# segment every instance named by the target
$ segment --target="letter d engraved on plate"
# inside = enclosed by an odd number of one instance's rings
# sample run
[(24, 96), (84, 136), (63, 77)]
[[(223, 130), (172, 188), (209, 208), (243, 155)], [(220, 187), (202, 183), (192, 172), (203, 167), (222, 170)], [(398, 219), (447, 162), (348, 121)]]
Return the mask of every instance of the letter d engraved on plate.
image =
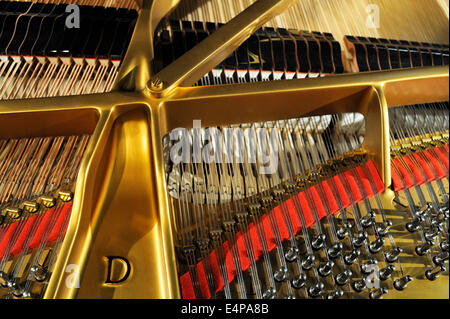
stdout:
[(124, 283), (130, 276), (131, 272), (131, 262), (124, 257), (118, 256), (105, 256), (106, 261), (107, 265), (106, 272), (106, 278), (104, 284), (111, 285)]

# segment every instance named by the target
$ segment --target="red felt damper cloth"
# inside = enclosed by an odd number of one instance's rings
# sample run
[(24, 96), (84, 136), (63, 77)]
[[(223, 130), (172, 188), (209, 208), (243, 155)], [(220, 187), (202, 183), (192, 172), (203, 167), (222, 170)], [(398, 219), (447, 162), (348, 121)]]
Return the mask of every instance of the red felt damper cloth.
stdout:
[[(415, 185), (414, 180), (418, 186), (424, 183), (433, 181), (437, 178), (441, 178), (449, 176), (448, 169), (448, 157), (444, 153), (448, 148), (447, 144), (443, 151), (441, 146), (431, 150), (427, 150), (422, 152), (425, 157), (429, 161), (425, 161), (424, 157), (417, 153), (405, 156), (400, 159), (398, 158), (392, 159), (391, 164), (391, 174), (393, 182), (393, 187), (396, 192), (405, 188), (410, 188)], [(402, 179), (405, 184), (403, 186)]]
[[(59, 235), (64, 233), (66, 230), (61, 228), (65, 225), (66, 217), (70, 218), (72, 203), (68, 203), (60, 207), (48, 210), (40, 215), (35, 215), (21, 222), (15, 222), (8, 225), (0, 227), (0, 259), (6, 254), (10, 256), (16, 255), (27, 249), (33, 249), (37, 247), (43, 242), (50, 243), (54, 242), (58, 239)], [(31, 239), (29, 235), (32, 229), (34, 230), (34, 234)], [(9, 243), (11, 240), (15, 241), (13, 245)], [(20, 232), (16, 232), (15, 229), (20, 230)]]
[[(327, 206), (334, 215), (339, 209), (339, 205), (346, 207), (353, 203), (349, 198), (345, 189), (349, 187), (352, 192), (352, 197), (357, 201), (361, 200), (363, 196), (358, 187), (355, 174), (358, 174), (364, 186), (365, 194), (369, 197), (374, 195), (373, 188), (380, 194), (384, 189), (384, 185), (372, 161), (368, 161), (364, 166), (350, 171), (326, 181), (294, 196), (261, 217), (261, 222), (269, 252), (276, 247), (276, 239), (272, 230), (274, 226), (278, 229), (282, 242), (289, 238), (289, 232), (284, 220), (290, 219), (294, 231), (297, 235), (301, 228), (300, 219), (303, 215), (307, 228), (315, 223), (313, 211), (317, 213), (319, 219), (326, 216)], [(219, 266), (218, 248), (207, 257), (214, 281), (216, 292), (222, 290), (224, 286)], [(235, 243), (239, 255), (240, 269), (244, 271), (251, 267), (242, 233), (238, 232), (235, 237)], [(232, 282), (236, 275), (236, 270), (234, 264), (229, 242), (225, 242), (222, 246), (222, 256), (225, 260), (228, 282)], [(203, 260), (197, 264), (196, 270), (202, 298), (211, 298), (207, 282), (205, 268), (207, 263)], [(263, 255), (261, 245), (255, 224), (251, 223), (245, 233), (250, 239), (256, 261)], [(196, 298), (190, 272), (180, 275), (180, 283), (183, 298), (188, 299)], [(276, 226), (270, 223), (269, 213), (274, 218)], [(374, 183), (373, 187), (370, 182)], [(326, 199), (322, 200), (325, 195)]]

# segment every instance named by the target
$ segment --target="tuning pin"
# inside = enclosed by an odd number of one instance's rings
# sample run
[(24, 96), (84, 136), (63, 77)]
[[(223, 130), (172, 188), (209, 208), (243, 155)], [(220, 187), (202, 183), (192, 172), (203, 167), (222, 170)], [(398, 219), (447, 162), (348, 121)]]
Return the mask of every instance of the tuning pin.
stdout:
[(400, 291), (405, 289), (406, 288), (408, 283), (414, 279), (409, 275), (406, 276), (402, 277), (396, 280), (395, 280), (394, 284), (394, 288)]
[(410, 232), (412, 233), (416, 231), (421, 228), (421, 225), (423, 221), (423, 219), (422, 217), (418, 217), (413, 220), (413, 221), (406, 223), (406, 229)]
[(442, 251), (448, 252), (449, 250), (449, 242), (448, 240), (444, 240), (446, 241), (442, 241), (440, 244), (440, 247)]
[(443, 216), (444, 219), (447, 220), (449, 219), (450, 215), (449, 207), (445, 206), (440, 208), (440, 212)]
[(30, 269), (30, 271), (34, 276), (36, 280), (36, 281), (41, 282), (45, 281), (46, 277), (47, 279), (47, 273), (48, 275), (46, 268), (41, 267), (36, 265), (33, 265)]
[(337, 238), (338, 236), (339, 240), (344, 240), (348, 234), (349, 233), (348, 228), (341, 226), (337, 229), (336, 234), (337, 232)]
[(375, 220), (376, 215), (374, 211), (370, 211), (369, 214), (368, 214), (361, 218), (361, 225), (365, 228), (371, 227), (373, 224)]
[(430, 224), (432, 228), (435, 228), (442, 232), (443, 229), (443, 225), (444, 225), (446, 220), (445, 219), (444, 215), (441, 213), (437, 214), (439, 215), (432, 217), (431, 220)]
[(342, 286), (346, 284), (350, 278), (352, 274), (351, 270), (348, 269), (338, 274), (335, 279), (337, 284)]
[(26, 289), (22, 290), (22, 298), (25, 299), (31, 298), (31, 292), (28, 290), (24, 290)]
[(388, 265), (387, 267), (383, 268), (379, 271), (379, 276), (380, 280), (384, 281), (391, 277), (391, 276), (395, 270), (395, 269), (394, 265)]
[(439, 266), (443, 265), (445, 261), (449, 259), (449, 253), (446, 251), (444, 251), (433, 257), (433, 261), (435, 265), (439, 265)]
[(337, 290), (327, 295), (327, 299), (336, 299), (341, 297), (345, 294), (344, 293), (342, 289), (337, 289)]
[(428, 280), (432, 281), (436, 279), (439, 275), (441, 273), (446, 271), (446, 268), (442, 265), (438, 266), (437, 266), (431, 269), (426, 270), (425, 275)]
[(389, 291), (388, 290), (387, 288), (379, 288), (372, 291), (371, 291), (369, 295), (370, 299), (382, 299), (383, 294), (385, 294)]
[(287, 276), (287, 268), (283, 267), (279, 268), (274, 274), (274, 279), (279, 282), (281, 282), (285, 280)]
[(392, 226), (392, 222), (388, 220), (388, 221), (385, 222), (387, 223), (383, 223), (377, 226), (377, 234), (380, 236), (386, 236), (389, 232), (389, 227)]
[(292, 262), (296, 260), (298, 257), (299, 252), (297, 248), (296, 247), (292, 247), (286, 252), (285, 257), (288, 262)]
[(357, 259), (360, 255), (360, 250), (358, 249), (356, 249), (352, 251), (344, 256), (344, 260), (347, 265), (352, 265)]
[(424, 236), (427, 241), (433, 242), (435, 238), (439, 235), (440, 231), (438, 227), (433, 227), (431, 228), (425, 232), (424, 231)]
[(364, 242), (368, 237), (368, 235), (366, 232), (360, 231), (357, 236), (353, 238), (352, 243), (354, 247), (358, 248), (362, 246)]
[(336, 258), (341, 254), (343, 247), (342, 243), (336, 243), (328, 249), (328, 254), (330, 258)]
[(395, 262), (397, 261), (399, 256), (403, 251), (403, 249), (399, 247), (395, 247), (395, 248), (389, 251), (385, 254), (386, 260), (391, 263)]
[(370, 252), (374, 254), (379, 252), (382, 248), (384, 244), (385, 241), (384, 238), (380, 237), (381, 238), (377, 238), (376, 240), (369, 244), (369, 248)]
[(372, 258), (369, 259), (369, 260), (360, 266), (361, 272), (367, 275), (372, 273), (377, 266), (378, 262), (376, 259)]
[(319, 250), (324, 246), (326, 237), (325, 234), (320, 234), (311, 242), (312, 246), (315, 250)]
[(331, 260), (320, 266), (318, 270), (320, 275), (324, 277), (326, 277), (330, 275), (333, 269), (334, 264), (335, 263)]
[(427, 215), (431, 212), (432, 206), (430, 203), (425, 204), (421, 209), (420, 209), (416, 211), (416, 214), (419, 216), (423, 216)]
[(265, 299), (272, 299), (276, 298), (276, 289), (272, 287), (271, 287), (265, 291), (262, 296), (264, 300)]
[(308, 270), (312, 268), (313, 267), (315, 263), (315, 259), (314, 255), (309, 255), (307, 258), (302, 261), (302, 266), (304, 270)]
[(6, 287), (7, 285), (8, 289), (13, 291), (13, 292), (19, 289), (17, 282), (16, 283), (17, 278), (15, 279), (11, 278), (6, 282)]
[(432, 247), (433, 246), (433, 242), (426, 242), (421, 244), (417, 246), (416, 246), (415, 250), (417, 254), (417, 255), (422, 256), (426, 254)]
[[(16, 283), (12, 289), (12, 292), (14, 296), (18, 298), (23, 297), (23, 291), (24, 291), (20, 285), (17, 284)], [(13, 281), (15, 282), (18, 282), (19, 278), (17, 278)]]
[(360, 280), (354, 281), (352, 284), (353, 289), (357, 292), (360, 292), (366, 289), (366, 283), (364, 279), (362, 279)]
[(318, 283), (308, 289), (308, 293), (310, 297), (315, 298), (321, 295), (324, 288), (324, 284), (322, 282), (318, 282)]
[(307, 277), (306, 274), (302, 273), (297, 277), (298, 278), (293, 279), (291, 283), (294, 288), (299, 289), (303, 288), (306, 284)]
[(1, 286), (6, 287), (7, 287), (7, 282), (8, 282), (10, 278), (8, 274), (2, 271), (0, 271), (0, 278)]

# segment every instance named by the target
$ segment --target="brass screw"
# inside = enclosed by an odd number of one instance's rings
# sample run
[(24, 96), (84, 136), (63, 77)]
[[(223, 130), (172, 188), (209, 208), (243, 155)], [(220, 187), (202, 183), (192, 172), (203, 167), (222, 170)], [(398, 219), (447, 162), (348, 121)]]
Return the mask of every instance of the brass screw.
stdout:
[(156, 77), (157, 78), (152, 79), (150, 85), (151, 92), (152, 91), (157, 92), (162, 91), (163, 87), (164, 87), (163, 83), (160, 78)]

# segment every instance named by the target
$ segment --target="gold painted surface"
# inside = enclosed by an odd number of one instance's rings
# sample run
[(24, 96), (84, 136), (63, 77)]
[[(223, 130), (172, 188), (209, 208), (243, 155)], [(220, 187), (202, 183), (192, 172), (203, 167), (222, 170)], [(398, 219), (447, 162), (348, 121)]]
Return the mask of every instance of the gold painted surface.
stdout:
[[(164, 96), (152, 95), (144, 88), (153, 79), (149, 61), (152, 56), (151, 32), (156, 20), (150, 22), (151, 17), (159, 17), (170, 11), (176, 0), (169, 5), (152, 6), (153, 1), (144, 1), (142, 9), (145, 19), (141, 17), (122, 68), (122, 75), (114, 92), (98, 95), (7, 101), (0, 101), (0, 137), (66, 134), (83, 131), (93, 132), (85, 154), (77, 181), (71, 219), (45, 298), (71, 298), (78, 297), (101, 298), (180, 298), (172, 234), (172, 224), (165, 180), (161, 139), (170, 129), (179, 125), (189, 127), (194, 119), (201, 119), (203, 125), (235, 123), (245, 121), (271, 120), (332, 112), (359, 111), (365, 114), (372, 130), (366, 138), (364, 146), (374, 158), (385, 183), (390, 184), (390, 158), (387, 107), (411, 103), (438, 101), (448, 99), (448, 67), (439, 67), (345, 75), (315, 79), (224, 85), (212, 87), (178, 87), (179, 80), (174, 81), (174, 87)], [(106, 266), (104, 257), (110, 255), (119, 255), (130, 260), (133, 269), (128, 281), (117, 285), (105, 285)], [(69, 264), (79, 265), (81, 288), (66, 286), (69, 274), (65, 272)], [(418, 285), (418, 289), (429, 289), (428, 297), (445, 297), (437, 291), (448, 287), (448, 282), (427, 283), (427, 288)], [(195, 62), (188, 75), (190, 81), (196, 81), (201, 74), (202, 66)], [(410, 288), (398, 297), (411, 298), (423, 297), (420, 293)], [(238, 36), (244, 38), (250, 34), (251, 29), (265, 20), (261, 20)], [(386, 190), (383, 201), (392, 201), (392, 192)], [(178, 75), (185, 76), (184, 67)], [(154, 12), (155, 8), (163, 8), (158, 12)]]

